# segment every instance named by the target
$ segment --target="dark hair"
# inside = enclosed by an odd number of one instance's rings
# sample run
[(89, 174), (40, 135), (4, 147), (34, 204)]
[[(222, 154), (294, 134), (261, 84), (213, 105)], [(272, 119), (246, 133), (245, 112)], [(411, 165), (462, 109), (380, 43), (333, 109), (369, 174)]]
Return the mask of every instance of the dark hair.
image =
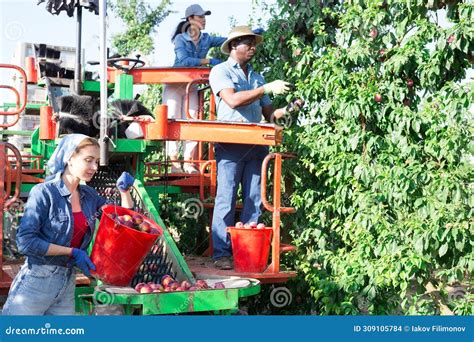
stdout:
[(173, 35), (172, 36), (171, 41), (173, 42), (178, 34), (183, 33), (188, 29), (190, 23), (189, 23), (188, 19), (181, 21), (177, 26), (177, 27)]

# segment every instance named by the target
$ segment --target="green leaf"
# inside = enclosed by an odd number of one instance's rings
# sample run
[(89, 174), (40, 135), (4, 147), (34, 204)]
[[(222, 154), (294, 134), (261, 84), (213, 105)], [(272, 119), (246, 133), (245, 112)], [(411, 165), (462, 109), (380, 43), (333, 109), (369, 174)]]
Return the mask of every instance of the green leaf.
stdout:
[(423, 237), (421, 237), (417, 239), (414, 245), (415, 250), (420, 253), (424, 252), (423, 251)]
[(461, 241), (456, 241), (455, 244), (456, 249), (460, 251), (463, 251), (465, 244), (464, 240), (459, 240)]
[(438, 253), (440, 257), (443, 257), (446, 253), (448, 249), (448, 244), (446, 243), (442, 245), (439, 249)]
[(359, 136), (355, 135), (349, 140), (350, 148), (351, 146), (351, 151), (355, 151), (357, 148), (359, 140)]

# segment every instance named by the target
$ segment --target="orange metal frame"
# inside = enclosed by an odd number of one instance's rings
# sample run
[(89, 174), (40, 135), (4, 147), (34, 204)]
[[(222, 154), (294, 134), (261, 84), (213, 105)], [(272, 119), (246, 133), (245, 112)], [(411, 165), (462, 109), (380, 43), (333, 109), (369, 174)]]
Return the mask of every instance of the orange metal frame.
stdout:
[[(153, 124), (148, 124), (147, 131), (147, 138), (151, 140), (188, 140), (204, 142), (237, 143), (242, 143), (259, 145), (274, 146), (281, 144), (283, 137), (283, 128), (277, 125), (273, 124), (241, 123), (219, 121), (197, 120), (167, 120), (167, 122), (161, 122)], [(155, 125), (161, 126), (156, 128), (163, 129), (166, 124), (166, 134), (162, 134), (156, 130)]]
[[(11, 144), (2, 142), (0, 145), (0, 221), (0, 288), (9, 287), (12, 280), (3, 269), (3, 215), (6, 210), (19, 199), (21, 182), (22, 158), (17, 148)], [(9, 159), (8, 160), (7, 150), (10, 150), (15, 158), (15, 168), (16, 172), (14, 175), (15, 189), (13, 197), (10, 198), (12, 187), (12, 179), (13, 174)]]
[(7, 89), (13, 91), (16, 97), (16, 103), (17, 107), (15, 111), (11, 112), (7, 111), (0, 111), (0, 116), (16, 116), (16, 119), (12, 122), (4, 124), (0, 123), (0, 127), (6, 128), (14, 126), (19, 120), (19, 116), (24, 110), (26, 106), (27, 102), (27, 77), (25, 72), (22, 68), (15, 65), (7, 64), (0, 64), (0, 69), (13, 69), (19, 72), (22, 78), (22, 83), (23, 99), (20, 98), (20, 92), (12, 86), (6, 85), (0, 85), (0, 89)]
[[(134, 84), (185, 84), (200, 79), (208, 79), (211, 68), (204, 67), (200, 68), (172, 67), (145, 67), (130, 70), (126, 74), (132, 75)], [(108, 69), (108, 82), (115, 83), (115, 78), (117, 74), (123, 73), (123, 71), (116, 69)]]
[[(16, 169), (12, 169), (11, 172), (13, 178), (16, 178), (18, 172), (21, 176), (21, 183), (29, 183), (31, 184), (44, 182), (44, 179), (33, 175), (45, 174), (45, 170), (41, 168), (41, 160), (44, 156), (32, 155), (25, 155), (25, 154), (20, 157), (22, 157), (22, 169), (20, 170)], [(10, 163), (16, 163), (16, 155), (8, 155), (8, 159)], [(23, 167), (27, 164), (29, 164), (28, 167)]]
[[(138, 68), (127, 72), (133, 76), (134, 84), (186, 84), (185, 111), (187, 120), (167, 120), (167, 106), (161, 106), (155, 111), (155, 123), (147, 123), (146, 138), (150, 140), (188, 140), (200, 142), (199, 154), (197, 162), (200, 166), (200, 173), (195, 175), (177, 174), (173, 176), (186, 177), (170, 181), (166, 179), (167, 183), (186, 187), (195, 186), (198, 182), (200, 199), (205, 200), (205, 187), (209, 187), (209, 197), (215, 197), (217, 173), (212, 147), (210, 146), (208, 161), (202, 161), (202, 142), (215, 143), (240, 143), (271, 146), (281, 145), (283, 138), (283, 128), (277, 125), (271, 124), (242, 123), (215, 121), (215, 97), (211, 94), (210, 100), (210, 120), (203, 120), (202, 112), (198, 113), (197, 120), (193, 120), (189, 112), (189, 95), (191, 88), (194, 84), (203, 84), (208, 83), (210, 68)], [(296, 272), (280, 272), (280, 254), (296, 249), (292, 246), (280, 244), (280, 213), (294, 213), (296, 209), (288, 207), (281, 207), (281, 171), (282, 159), (294, 157), (294, 155), (282, 153), (272, 153), (265, 158), (262, 165), (262, 174), (261, 193), (263, 206), (272, 213), (273, 228), (272, 247), (272, 260), (267, 269), (262, 273), (248, 275), (260, 279), (265, 282), (281, 282), (295, 276)], [(169, 166), (169, 161), (161, 163), (146, 163), (145, 168), (145, 176), (150, 178), (171, 176), (163, 169)], [(274, 160), (273, 187), (273, 204), (269, 203), (266, 198), (267, 174), (270, 160)], [(123, 71), (114, 70), (108, 74), (109, 82), (114, 82), (116, 75)], [(200, 94), (200, 109), (203, 105), (202, 93)], [(208, 252), (212, 253), (212, 240)], [(206, 169), (210, 169), (210, 173), (205, 173)], [(152, 170), (157, 167), (157, 173)]]
[[(282, 246), (280, 242), (280, 213), (294, 213), (297, 211), (292, 207), (281, 207), (281, 182), (282, 160), (284, 158), (293, 158), (295, 155), (284, 153), (272, 153), (267, 155), (262, 164), (261, 180), (261, 193), (262, 203), (266, 209), (272, 213), (272, 226), (273, 230), (272, 241), (272, 261), (264, 273), (280, 273), (280, 254), (289, 251), (296, 249), (292, 246), (286, 245)], [(267, 175), (268, 165), (271, 159), (274, 159), (273, 186), (273, 204), (270, 204), (267, 200), (267, 195), (266, 191), (267, 185)]]
[(164, 184), (172, 186), (174, 185), (183, 187), (190, 192), (200, 193), (200, 190), (206, 187), (213, 188), (215, 189), (216, 173), (216, 169), (211, 167), (210, 173), (205, 171), (211, 161), (205, 160), (194, 160), (186, 161), (200, 165), (200, 172), (195, 174), (179, 173), (169, 173), (166, 171), (171, 162), (183, 162), (178, 160), (168, 160), (170, 161), (158, 162), (148, 162), (144, 164), (144, 177), (148, 179), (144, 185), (164, 185)]

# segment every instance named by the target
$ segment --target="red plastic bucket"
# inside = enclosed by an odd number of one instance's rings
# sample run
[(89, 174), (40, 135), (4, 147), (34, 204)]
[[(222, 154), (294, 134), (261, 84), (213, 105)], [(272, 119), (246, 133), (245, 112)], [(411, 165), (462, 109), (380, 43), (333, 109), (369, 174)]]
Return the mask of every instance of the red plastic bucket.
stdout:
[(268, 260), (272, 237), (273, 228), (253, 229), (240, 228), (232, 227), (228, 227), (227, 230), (230, 233), (232, 246), (234, 266), (234, 270), (238, 272), (250, 272), (261, 273), (266, 269)]
[(144, 218), (159, 234), (152, 234), (139, 231), (117, 223), (111, 215), (116, 213), (118, 215), (132, 215), (139, 214), (131, 210), (119, 206), (109, 205), (103, 206), (103, 214), (98, 229), (91, 255), (91, 259), (96, 267), (96, 271), (92, 273), (105, 283), (120, 286), (128, 286), (131, 282), (141, 264), (155, 242), (163, 232), (162, 228), (153, 221), (147, 218)]

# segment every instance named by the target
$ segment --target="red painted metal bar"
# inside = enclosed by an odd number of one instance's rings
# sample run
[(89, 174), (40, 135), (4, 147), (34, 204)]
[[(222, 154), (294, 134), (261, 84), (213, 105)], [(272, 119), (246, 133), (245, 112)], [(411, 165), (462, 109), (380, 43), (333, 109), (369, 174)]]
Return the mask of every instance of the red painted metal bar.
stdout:
[[(193, 80), (200, 78), (208, 78), (211, 69), (202, 67), (202, 68), (171, 67), (170, 67), (147, 67), (143, 68), (139, 68), (128, 71), (128, 74), (133, 76), (133, 84), (175, 84), (179, 83), (186, 84)], [(115, 83), (116, 73), (121, 73), (122, 72), (115, 69), (108, 69), (108, 81), (111, 83)]]
[[(11, 166), (9, 161), (7, 160), (5, 163), (5, 164), (1, 171), (5, 173), (5, 179), (4, 177), (5, 184), (4, 201), (5, 201), (10, 197), (11, 189)], [(4, 202), (4, 208), (6, 208), (6, 202)], [(5, 144), (5, 153), (7, 148), (7, 147)]]
[(153, 140), (183, 140), (226, 143), (240, 143), (260, 145), (273, 146), (281, 144), (283, 137), (283, 127), (273, 124), (263, 124), (232, 122), (199, 120), (167, 120), (166, 129), (163, 130), (163, 123), (159, 124), (161, 132), (165, 131), (166, 135), (159, 134), (154, 129), (157, 124), (152, 124), (148, 125), (148, 139)]
[[(19, 199), (21, 184), (21, 173), (22, 167), (21, 156), (17, 148), (9, 143), (0, 143), (0, 287), (2, 288), (9, 287), (12, 280), (7, 273), (3, 271), (3, 229), (4, 211), (9, 209), (9, 207)], [(10, 172), (11, 168), (7, 153), (8, 148), (12, 152), (16, 159), (15, 191), (13, 197), (9, 200), (7, 200), (11, 192), (11, 176)]]
[[(195, 84), (206, 83), (209, 81), (207, 77), (203, 78), (198, 78), (189, 82), (186, 87), (184, 101), (184, 105), (186, 118), (190, 120), (194, 119), (203, 120), (203, 111), (202, 111), (204, 104), (203, 94), (201, 90), (198, 91), (198, 111), (195, 115), (195, 118), (192, 117), (189, 111), (190, 109), (190, 98), (191, 88), (195, 86)], [(202, 142), (198, 142), (198, 154), (197, 159), (202, 159), (203, 153), (203, 146)]]
[[(16, 99), (15, 104), (16, 102), (17, 107), (19, 107), (21, 102), (20, 98), (20, 94), (17, 89), (12, 86), (4, 85), (0, 85), (0, 89), (7, 89), (12, 91), (15, 95)], [(16, 113), (6, 111), (8, 112), (1, 112), (3, 116), (4, 115), (17, 115)]]
[[(15, 191), (13, 197), (9, 200), (4, 203), (4, 209), (7, 209), (19, 198), (21, 185), (22, 160), (21, 154), (15, 146), (9, 143), (0, 143), (4, 144), (5, 148), (2, 152), (5, 154), (7, 148), (12, 152), (16, 159), (15, 166)], [(5, 170), (6, 175), (4, 179), (7, 181), (7, 185), (4, 198), (6, 200), (10, 196), (11, 188), (11, 182), (12, 176), (10, 163), (5, 159), (8, 158), (4, 155), (3, 159), (5, 166), (4, 170)]]
[[(281, 156), (281, 157), (285, 159), (290, 158), (294, 158), (296, 155), (285, 153), (273, 153), (268, 155), (267, 155), (262, 164), (261, 183), (261, 193), (262, 203), (267, 210), (271, 212), (275, 211), (275, 204), (270, 204), (267, 200), (267, 195), (266, 191), (267, 185), (267, 176), (268, 164), (271, 159), (274, 159), (277, 154)], [(286, 213), (290, 214), (296, 212), (295, 208), (289, 207), (282, 207), (278, 209), (282, 213)], [(278, 178), (278, 185), (280, 188), (281, 179), (282, 178)], [(274, 180), (274, 185), (276, 182)]]
[[(273, 230), (272, 241), (272, 259), (270, 264), (265, 271), (265, 273), (280, 273), (280, 227), (281, 223), (280, 216), (281, 213), (294, 213), (296, 209), (289, 207), (281, 207), (281, 183), (282, 161), (283, 158), (291, 158), (295, 155), (280, 153), (272, 153), (267, 155), (262, 164), (261, 175), (261, 195), (262, 203), (266, 209), (272, 213), (272, 226)], [(267, 200), (266, 196), (267, 178), (268, 165), (271, 159), (274, 159), (273, 184), (273, 204), (270, 204)]]
[[(185, 94), (185, 99), (184, 103), (186, 118), (190, 120), (195, 119), (190, 115), (189, 111), (190, 103), (190, 99), (189, 101), (191, 88), (192, 87), (196, 84), (200, 84), (207, 83), (209, 82), (208, 78), (198, 78), (193, 80), (192, 80), (187, 84)], [(201, 118), (199, 117), (199, 113), (197, 113), (196, 119), (201, 119), (202, 121), (202, 116)]]
[(273, 200), (272, 225), (273, 230), (272, 241), (272, 259), (271, 263), (265, 272), (278, 273), (280, 270), (280, 228), (281, 222), (280, 218), (281, 206), (281, 186), (280, 182), (281, 178), (281, 155), (277, 153), (274, 156), (274, 169)]
[[(2, 111), (1, 113), (0, 111), (0, 115), (5, 116), (16, 116), (16, 118), (14, 121), (7, 124), (0, 124), (0, 127), (10, 127), (15, 125), (19, 120), (19, 114), (15, 112)], [(14, 87), (6, 85), (0, 85), (0, 89), (6, 89), (10, 90), (14, 93), (16, 97), (16, 101), (15, 102), (18, 109), (20, 106), (20, 95), (18, 91)]]
[[(200, 174), (204, 176), (206, 168), (210, 167), (210, 177), (211, 175), (210, 183), (210, 187), (209, 191), (210, 193), (210, 197), (215, 197), (216, 185), (216, 177), (217, 179), (216, 170), (216, 161), (214, 160), (208, 160), (200, 166)], [(204, 192), (205, 188), (204, 177), (200, 177), (200, 184), (199, 188), (200, 200), (204, 201), (205, 197), (204, 199), (205, 194)]]
[(6, 153), (6, 147), (4, 143), (0, 143), (0, 170), (1, 168), (0, 175), (0, 279), (4, 278), (6, 274), (3, 270), (3, 238), (4, 206), (6, 198), (4, 197), (5, 177), (4, 170), (7, 162)]
[[(24, 154), (20, 156), (22, 157), (22, 163), (31, 163), (32, 165), (28, 170), (32, 169), (36, 171), (45, 170), (40, 169), (40, 165), (41, 159), (45, 158), (41, 155), (34, 155)], [(11, 161), (13, 157), (15, 159), (12, 161), (16, 161), (16, 155), (14, 154), (9, 154), (8, 157), (10, 161)]]
[[(15, 65), (7, 64), (0, 64), (0, 69), (13, 69), (20, 73), (22, 80), (22, 89), (23, 97), (21, 100), (20, 97), (20, 92), (14, 88), (10, 86), (6, 85), (0, 85), (0, 88), (12, 90), (15, 94), (17, 98), (17, 106), (16, 110), (12, 112), (6, 111), (0, 111), (0, 115), (7, 116), (16, 116), (16, 121), (6, 124), (0, 124), (0, 127), (10, 127), (14, 125), (18, 122), (20, 113), (24, 112), (27, 102), (27, 77), (25, 71), (21, 68)], [(22, 103), (20, 107), (20, 100)]]
[[(216, 102), (215, 97), (212, 91), (211, 92), (210, 96), (209, 109), (209, 120), (212, 121), (216, 120)], [(209, 143), (208, 150), (208, 157), (211, 161), (211, 159), (215, 159), (214, 152), (214, 145), (213, 143)]]

